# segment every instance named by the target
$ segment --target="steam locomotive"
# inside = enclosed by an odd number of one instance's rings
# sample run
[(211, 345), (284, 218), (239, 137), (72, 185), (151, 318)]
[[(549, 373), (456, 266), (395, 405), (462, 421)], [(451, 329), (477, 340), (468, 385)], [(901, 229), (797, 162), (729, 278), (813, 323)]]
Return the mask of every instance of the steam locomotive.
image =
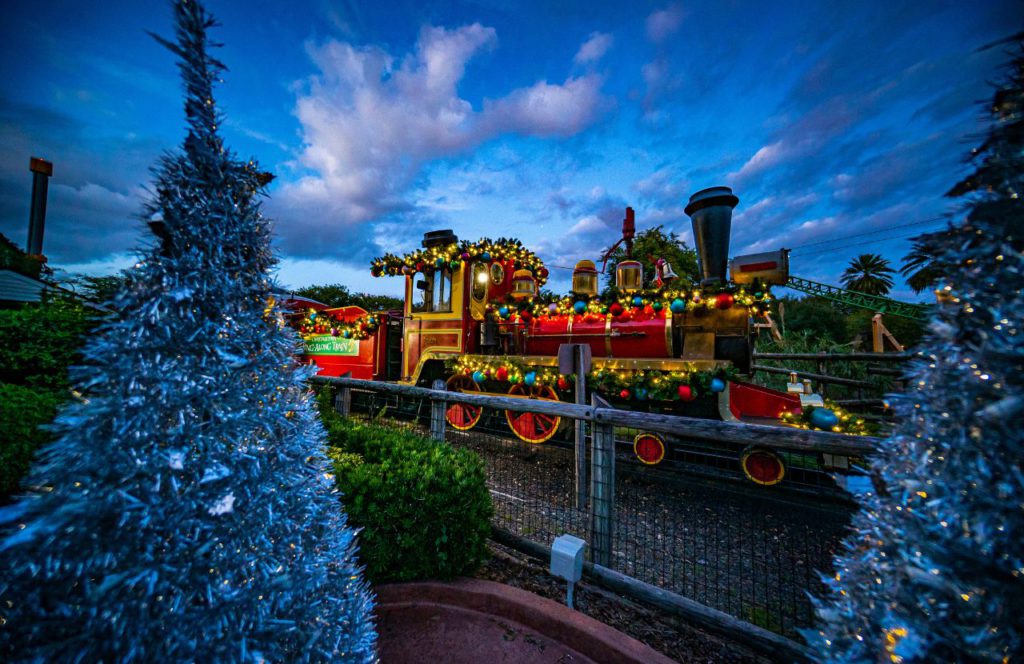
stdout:
[[(320, 376), (342, 376), (429, 386), (441, 378), (449, 390), (555, 400), (572, 400), (577, 376), (559, 372), (559, 354), (578, 343), (592, 360), (586, 386), (616, 406), (730, 420), (774, 422), (785, 412), (799, 412), (800, 398), (740, 380), (752, 372), (752, 315), (767, 304), (771, 284), (784, 284), (789, 276), (786, 250), (728, 259), (732, 212), (739, 200), (728, 187), (712, 187), (693, 194), (684, 210), (691, 219), (701, 278), (699, 285), (682, 283), (665, 260), (657, 260), (654, 283), (644, 285), (644, 265), (630, 256), (636, 220), (628, 207), (623, 229), (627, 257), (616, 264), (614, 288), (599, 296), (596, 264), (583, 259), (574, 268), (572, 293), (549, 301), (537, 296), (549, 273), (539, 258), (515, 240), (460, 242), (450, 229), (426, 233), (420, 249), (404, 257), (389, 254), (373, 261), (372, 274), (404, 278), (404, 308), (400, 311), (368, 312), (358, 307), (328, 308), (320, 303), (295, 297), (288, 304), (301, 309), (295, 320), (306, 342), (304, 360), (318, 367)], [(562, 424), (559, 418), (508, 411), (506, 417), (510, 431), (527, 443), (542, 443), (554, 436)], [(642, 463), (657, 464), (667, 456), (664, 440), (656, 434), (639, 434), (633, 448)], [(782, 480), (782, 461), (761, 458), (743, 464), (750, 478), (767, 485)], [(482, 408), (453, 403), (446, 413), (449, 426), (470, 430), (481, 420)]]

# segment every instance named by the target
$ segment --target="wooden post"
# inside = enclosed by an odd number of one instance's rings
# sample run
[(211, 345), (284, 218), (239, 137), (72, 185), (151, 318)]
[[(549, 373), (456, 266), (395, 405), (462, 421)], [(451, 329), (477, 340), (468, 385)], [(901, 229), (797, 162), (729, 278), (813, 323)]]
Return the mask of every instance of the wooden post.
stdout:
[[(827, 389), (828, 387), (826, 383), (821, 383), (819, 388), (822, 398), (827, 397)], [(825, 374), (825, 367), (823, 362), (820, 358), (817, 364), (817, 370), (819, 374)], [(818, 355), (825, 355), (824, 351), (820, 351)]]
[(607, 423), (594, 421), (592, 425), (593, 433), (592, 437), (593, 443), (591, 462), (590, 517), (590, 531), (591, 559), (593, 563), (609, 567), (612, 561), (612, 551), (614, 532), (614, 484), (615, 480), (614, 465), (614, 426)]
[[(339, 386), (335, 394), (334, 405), (335, 410), (342, 416), (348, 416), (351, 412), (351, 388), (344, 386)], [(341, 377), (350, 377), (352, 372), (347, 372)]]
[[(575, 504), (576, 509), (584, 509), (587, 502), (586, 440), (586, 421), (577, 417), (574, 421), (575, 464), (575, 485), (576, 489)], [(574, 372), (576, 376), (575, 387), (575, 404), (586, 405), (586, 371), (584, 365), (584, 345), (576, 345), (573, 349), (573, 356)]]
[[(445, 400), (431, 399), (431, 422), (430, 429), (432, 438), (441, 441), (445, 441), (445, 420), (446, 404)], [(444, 381), (440, 379), (436, 379), (432, 385), (432, 390), (445, 391), (446, 385)]]

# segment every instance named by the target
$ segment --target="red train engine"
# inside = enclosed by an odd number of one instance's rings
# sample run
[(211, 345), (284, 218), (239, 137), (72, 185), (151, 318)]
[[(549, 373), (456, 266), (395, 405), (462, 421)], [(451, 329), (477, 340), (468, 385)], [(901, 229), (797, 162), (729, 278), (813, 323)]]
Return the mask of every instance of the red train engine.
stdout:
[[(584, 344), (593, 358), (586, 385), (617, 406), (731, 420), (775, 421), (785, 412), (800, 411), (800, 398), (740, 381), (752, 371), (752, 316), (768, 303), (770, 284), (784, 283), (789, 276), (786, 251), (733, 260), (733, 280), (726, 278), (732, 210), (739, 201), (727, 187), (714, 187), (692, 195), (685, 212), (691, 216), (701, 275), (699, 285), (675, 278), (670, 265), (658, 260), (655, 283), (645, 286), (642, 263), (629, 258), (633, 229), (632, 210), (628, 208), (623, 237), (627, 242), (627, 259), (617, 262), (615, 285), (599, 295), (597, 268), (588, 259), (577, 263), (570, 295), (548, 300), (538, 295), (549, 274), (540, 259), (515, 239), (460, 242), (449, 229), (427, 233), (419, 250), (402, 257), (390, 254), (372, 261), (372, 274), (405, 278), (403, 311), (367, 312), (354, 306), (331, 310), (311, 301), (301, 327), (306, 344), (305, 360), (320, 366), (320, 374), (430, 385), (442, 378), (450, 390), (544, 399), (571, 399), (576, 376), (559, 374), (558, 354), (565, 344)], [(561, 424), (558, 417), (506, 412), (509, 429), (525, 442), (542, 443), (554, 436)], [(456, 404), (447, 409), (448, 424), (463, 431), (473, 428), (481, 420), (480, 408)], [(664, 443), (655, 435), (636, 440), (635, 452), (646, 463), (658, 463), (665, 455)], [(781, 467), (766, 471), (768, 480), (781, 479)]]

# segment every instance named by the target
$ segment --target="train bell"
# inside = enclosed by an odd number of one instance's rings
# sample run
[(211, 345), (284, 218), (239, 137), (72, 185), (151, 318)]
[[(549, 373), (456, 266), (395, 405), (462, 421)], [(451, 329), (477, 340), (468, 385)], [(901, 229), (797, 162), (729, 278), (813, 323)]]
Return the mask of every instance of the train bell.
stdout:
[(656, 272), (655, 283), (656, 287), (660, 288), (666, 283), (674, 279), (678, 278), (671, 265), (666, 259), (660, 258), (656, 261)]

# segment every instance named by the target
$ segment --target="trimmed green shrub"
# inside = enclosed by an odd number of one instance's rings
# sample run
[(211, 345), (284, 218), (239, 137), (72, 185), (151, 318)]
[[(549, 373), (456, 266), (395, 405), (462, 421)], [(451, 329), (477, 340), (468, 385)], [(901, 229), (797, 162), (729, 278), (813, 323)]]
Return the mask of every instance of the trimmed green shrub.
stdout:
[(62, 396), (52, 391), (39, 390), (0, 382), (0, 502), (16, 491), (19, 481), (28, 469), (36, 449), (51, 438), (50, 433), (39, 428), (52, 421), (62, 400)]
[(98, 323), (97, 315), (71, 299), (57, 296), (48, 298), (44, 303), (7, 310), (0, 310), (0, 382), (43, 388), (58, 389), (68, 387), (67, 368), (80, 360), (80, 350), (84, 335)]
[(342, 494), (350, 523), (362, 529), (359, 537), (361, 557), (368, 577), (375, 582), (447, 579), (473, 571), (485, 559), (493, 509), (487, 486), (484, 464), (475, 453), (425, 438), (412, 432), (340, 417), (328, 408), (321, 408), (330, 444), (328, 455), (333, 461), (337, 485)]

